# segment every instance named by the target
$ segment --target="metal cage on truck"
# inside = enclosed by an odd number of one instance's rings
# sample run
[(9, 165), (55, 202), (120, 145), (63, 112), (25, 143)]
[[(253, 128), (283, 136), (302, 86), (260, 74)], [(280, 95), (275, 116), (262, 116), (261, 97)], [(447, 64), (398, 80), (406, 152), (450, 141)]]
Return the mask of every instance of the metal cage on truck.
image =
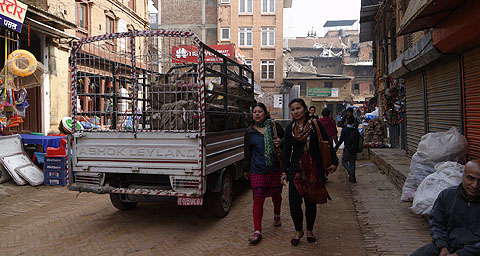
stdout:
[(226, 169), (233, 180), (240, 175), (237, 167), (243, 159), (243, 135), (249, 120), (249, 115), (253, 102), (253, 71), (236, 60), (228, 57), (206, 45), (192, 32), (157, 30), (151, 31), (134, 31), (83, 38), (73, 47), (70, 58), (71, 72), (72, 134), (69, 146), (72, 151), (68, 176), (68, 186), (70, 190), (89, 192), (122, 194), (125, 202), (135, 202), (135, 196), (172, 196), (192, 198), (200, 198), (209, 190), (218, 190), (218, 184), (205, 184), (219, 181)]

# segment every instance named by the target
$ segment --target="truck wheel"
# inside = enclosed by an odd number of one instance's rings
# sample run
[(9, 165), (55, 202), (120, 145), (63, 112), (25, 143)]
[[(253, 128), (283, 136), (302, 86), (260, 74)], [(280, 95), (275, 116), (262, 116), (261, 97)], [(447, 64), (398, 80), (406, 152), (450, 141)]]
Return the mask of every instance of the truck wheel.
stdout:
[(225, 217), (228, 213), (230, 209), (232, 204), (233, 194), (233, 182), (230, 173), (225, 172), (222, 179), (221, 191), (212, 193), (209, 195), (208, 206), (210, 212), (213, 216), (221, 218)]
[(137, 206), (137, 202), (127, 202), (123, 200), (122, 199), (122, 194), (119, 194), (114, 193), (110, 194), (110, 199), (114, 207), (120, 210), (128, 210), (136, 207)]

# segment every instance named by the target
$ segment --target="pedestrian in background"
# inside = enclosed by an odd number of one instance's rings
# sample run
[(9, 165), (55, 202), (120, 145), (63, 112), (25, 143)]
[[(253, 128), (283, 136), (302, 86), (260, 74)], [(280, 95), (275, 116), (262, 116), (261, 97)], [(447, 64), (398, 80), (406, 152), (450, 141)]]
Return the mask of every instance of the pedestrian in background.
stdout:
[(339, 126), (343, 128), (345, 128), (347, 124), (347, 119), (349, 116), (353, 116), (354, 118), (354, 124), (355, 128), (359, 128), (358, 127), (360, 123), (360, 119), (359, 118), (354, 116), (354, 109), (352, 107), (348, 107), (346, 111), (346, 115), (342, 117), (341, 121)]
[(331, 116), (332, 112), (330, 109), (326, 108), (325, 107), (322, 111), (322, 116), (319, 120), (325, 128), (331, 142), (335, 142), (335, 145), (339, 144), (338, 143), (338, 138), (337, 133), (338, 135), (337, 127), (335, 122), (332, 118)]
[(338, 143), (335, 148), (336, 152), (342, 143), (345, 143), (342, 157), (342, 163), (348, 174), (349, 178), (349, 182), (356, 183), (355, 170), (355, 160), (357, 151), (358, 141), (360, 135), (357, 128), (356, 129), (354, 125), (355, 121), (355, 117), (352, 115), (346, 117), (346, 126), (342, 129), (340, 138)]
[(253, 195), (253, 211), (254, 233), (248, 240), (250, 244), (255, 245), (259, 243), (262, 239), (262, 230), (263, 206), (266, 197), (272, 197), (274, 209), (273, 225), (276, 227), (281, 226), (280, 213), (282, 197), (281, 195), (282, 191), (280, 162), (277, 153), (276, 149), (282, 145), (282, 141), (284, 130), (279, 124), (272, 121), (266, 107), (263, 103), (255, 103), (253, 110), (253, 124), (247, 128), (244, 139), (244, 174), (246, 179), (250, 179)]
[(296, 233), (291, 240), (292, 246), (297, 246), (304, 235), (303, 228), (303, 218), (302, 203), (305, 202), (305, 213), (307, 228), (307, 242), (316, 242), (316, 238), (313, 233), (313, 229), (317, 213), (317, 204), (324, 204), (330, 198), (325, 186), (326, 172), (332, 173), (336, 170), (338, 163), (338, 159), (330, 142), (330, 153), (333, 164), (329, 167), (325, 169), (323, 166), (322, 158), (319, 148), (319, 139), (314, 122), (318, 123), (320, 134), (324, 141), (328, 141), (328, 135), (321, 123), (310, 117), (306, 104), (301, 98), (295, 98), (289, 104), (290, 111), (293, 118), (292, 123), (287, 127), (285, 131), (282, 161), (282, 182), (285, 186), (288, 182), (289, 192), (289, 203), (291, 216), (294, 223)]
[(310, 106), (309, 109), (310, 117), (313, 119), (318, 120), (319, 118), (319, 116), (315, 114), (316, 112), (316, 107), (314, 106)]

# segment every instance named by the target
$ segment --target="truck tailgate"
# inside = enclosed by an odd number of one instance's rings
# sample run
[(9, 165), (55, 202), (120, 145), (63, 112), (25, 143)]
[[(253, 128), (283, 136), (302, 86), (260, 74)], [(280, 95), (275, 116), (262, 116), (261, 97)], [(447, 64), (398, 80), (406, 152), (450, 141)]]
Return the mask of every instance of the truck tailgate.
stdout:
[(75, 134), (73, 144), (73, 166), (74, 171), (81, 171), (123, 173), (166, 174), (183, 174), (191, 172), (197, 172), (200, 168), (200, 149), (199, 144), (201, 139), (199, 133), (171, 133), (149, 132), (140, 133), (120, 132), (110, 132), (106, 133), (98, 132), (90, 133), (86, 132)]

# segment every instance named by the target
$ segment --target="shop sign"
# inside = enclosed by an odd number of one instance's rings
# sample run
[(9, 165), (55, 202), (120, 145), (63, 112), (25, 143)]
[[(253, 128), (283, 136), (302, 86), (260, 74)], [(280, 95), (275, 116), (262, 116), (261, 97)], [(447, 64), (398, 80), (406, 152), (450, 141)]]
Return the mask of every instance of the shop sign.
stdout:
[(324, 88), (314, 87), (312, 88), (307, 88), (307, 96), (314, 97), (338, 97), (339, 90), (337, 89), (339, 88)]
[(20, 1), (14, 0), (0, 0), (0, 26), (2, 26), (20, 33), (22, 28), (23, 23), (25, 18), (28, 6)]
[[(172, 59), (173, 63), (198, 63), (198, 51), (196, 46), (192, 45), (188, 45), (184, 46), (172, 46)], [(212, 48), (222, 54), (234, 60), (238, 61), (235, 54), (235, 47), (231, 44), (226, 45), (208, 45)], [(221, 58), (219, 58), (211, 52), (205, 51), (205, 62), (208, 63), (222, 62), (224, 60)]]

